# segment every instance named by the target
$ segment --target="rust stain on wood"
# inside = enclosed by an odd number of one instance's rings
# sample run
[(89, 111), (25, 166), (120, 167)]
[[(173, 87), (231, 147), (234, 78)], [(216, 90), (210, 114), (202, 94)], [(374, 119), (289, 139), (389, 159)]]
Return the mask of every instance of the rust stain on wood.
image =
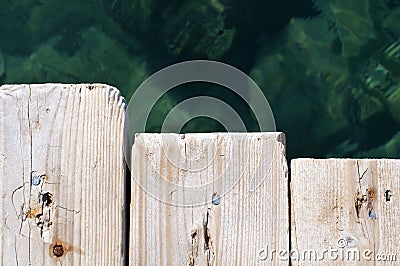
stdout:
[(40, 214), (42, 214), (42, 205), (37, 203), (37, 204), (34, 205), (34, 208), (29, 209), (26, 214), (26, 217), (30, 219), (34, 219), (35, 218)]
[(80, 249), (69, 244), (61, 240), (57, 239), (54, 243), (50, 245), (49, 250), (50, 257), (59, 258), (67, 256), (65, 255), (71, 252), (75, 252), (79, 254), (84, 254), (84, 252)]

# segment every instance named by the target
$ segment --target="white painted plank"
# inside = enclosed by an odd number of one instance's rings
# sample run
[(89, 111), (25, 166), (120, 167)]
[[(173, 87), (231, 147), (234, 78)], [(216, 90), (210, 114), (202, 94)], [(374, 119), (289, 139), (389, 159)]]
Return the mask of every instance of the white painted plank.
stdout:
[(123, 213), (125, 171), (122, 151), (125, 104), (123, 99), (115, 88), (100, 84), (84, 85), (43, 84), (41, 85), (8, 85), (0, 87), (0, 157), (1, 225), (0, 254), (3, 265), (121, 265), (123, 261)]
[[(259, 254), (262, 249), (277, 250), (289, 248), (288, 185), (288, 173), (285, 155), (285, 142), (283, 133), (211, 133), (207, 134), (137, 134), (132, 150), (132, 182), (130, 248), (130, 265), (288, 265), (288, 261), (280, 261), (275, 257), (271, 262), (271, 257), (265, 258), (264, 253)], [(215, 192), (220, 196), (220, 204), (216, 205), (211, 202)]]
[[(400, 256), (400, 214), (399, 210), (400, 190), (400, 160), (394, 160), (382, 159), (378, 160), (366, 159), (361, 160), (351, 159), (330, 159), (326, 160), (302, 159), (296, 159), (291, 162), (291, 191), (292, 213), (291, 222), (292, 230), (291, 237), (292, 249), (294, 256), (293, 265), (388, 265), (379, 260), (389, 261), (390, 266), (395, 264), (393, 255)], [(304, 253), (307, 249), (306, 259), (304, 259)], [(299, 253), (302, 259), (298, 260)]]

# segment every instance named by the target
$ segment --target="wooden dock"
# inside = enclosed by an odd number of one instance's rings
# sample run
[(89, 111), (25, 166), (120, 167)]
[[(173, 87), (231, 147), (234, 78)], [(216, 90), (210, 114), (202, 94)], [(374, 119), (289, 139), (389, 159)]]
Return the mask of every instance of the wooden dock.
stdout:
[(271, 265), (395, 265), (400, 251), (400, 160), (378, 159), (294, 159), (288, 164), (285, 157), (286, 141), (283, 133), (276, 132), (262, 133), (136, 134), (127, 171), (124, 153), (124, 132), (126, 103), (116, 88), (100, 84), (38, 84), (34, 85), (5, 85), (0, 87), (0, 154), (1, 230), (0, 247), (1, 265)]

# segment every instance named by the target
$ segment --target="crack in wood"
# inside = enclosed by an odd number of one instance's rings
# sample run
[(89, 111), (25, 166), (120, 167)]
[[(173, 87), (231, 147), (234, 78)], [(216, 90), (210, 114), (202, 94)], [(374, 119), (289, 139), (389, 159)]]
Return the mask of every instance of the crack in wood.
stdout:
[(195, 264), (195, 258), (198, 257), (198, 241), (199, 243), (198, 234), (198, 228), (193, 228), (191, 234), (191, 240), (192, 244), (191, 249), (191, 254), (189, 254), (189, 258), (188, 263), (189, 266), (194, 266)]
[(208, 226), (211, 208), (207, 208), (207, 211), (204, 218), (203, 224), (204, 244), (204, 249), (207, 255), (207, 265), (213, 265), (214, 263), (214, 252), (212, 243), (211, 232)]
[(366, 168), (364, 172), (361, 175), (360, 172), (360, 167), (358, 161), (356, 163), (357, 167), (358, 177), (358, 186), (359, 186), (358, 190), (355, 195), (355, 208), (358, 221), (359, 223), (361, 209), (364, 203), (366, 203), (368, 204), (367, 208), (371, 206), (372, 209), (372, 201), (371, 204), (368, 196), (367, 196), (368, 192), (368, 188), (366, 191), (367, 193), (365, 194), (362, 193), (361, 181), (364, 177), (368, 170), (368, 168)]

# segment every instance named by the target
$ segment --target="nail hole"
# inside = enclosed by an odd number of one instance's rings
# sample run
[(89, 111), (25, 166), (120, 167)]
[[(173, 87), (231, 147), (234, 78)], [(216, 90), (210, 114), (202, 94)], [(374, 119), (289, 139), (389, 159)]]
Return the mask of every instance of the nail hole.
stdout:
[(53, 249), (53, 253), (56, 257), (60, 257), (63, 256), (64, 252), (64, 249), (62, 245), (61, 245), (58, 244), (54, 245)]
[(48, 109), (47, 107), (45, 111), (47, 112), (45, 113), (47, 113), (51, 112), (50, 111), (49, 107)]
[(219, 197), (218, 193), (214, 193), (212, 197), (212, 203), (215, 205), (219, 205), (220, 203), (220, 195)]
[(53, 195), (51, 193), (47, 192), (44, 195), (43, 193), (42, 199), (43, 203), (48, 207), (50, 207), (53, 201), (53, 197), (52, 199)]
[(386, 190), (385, 192), (385, 196), (386, 202), (390, 201), (390, 199), (392, 195), (391, 190)]

